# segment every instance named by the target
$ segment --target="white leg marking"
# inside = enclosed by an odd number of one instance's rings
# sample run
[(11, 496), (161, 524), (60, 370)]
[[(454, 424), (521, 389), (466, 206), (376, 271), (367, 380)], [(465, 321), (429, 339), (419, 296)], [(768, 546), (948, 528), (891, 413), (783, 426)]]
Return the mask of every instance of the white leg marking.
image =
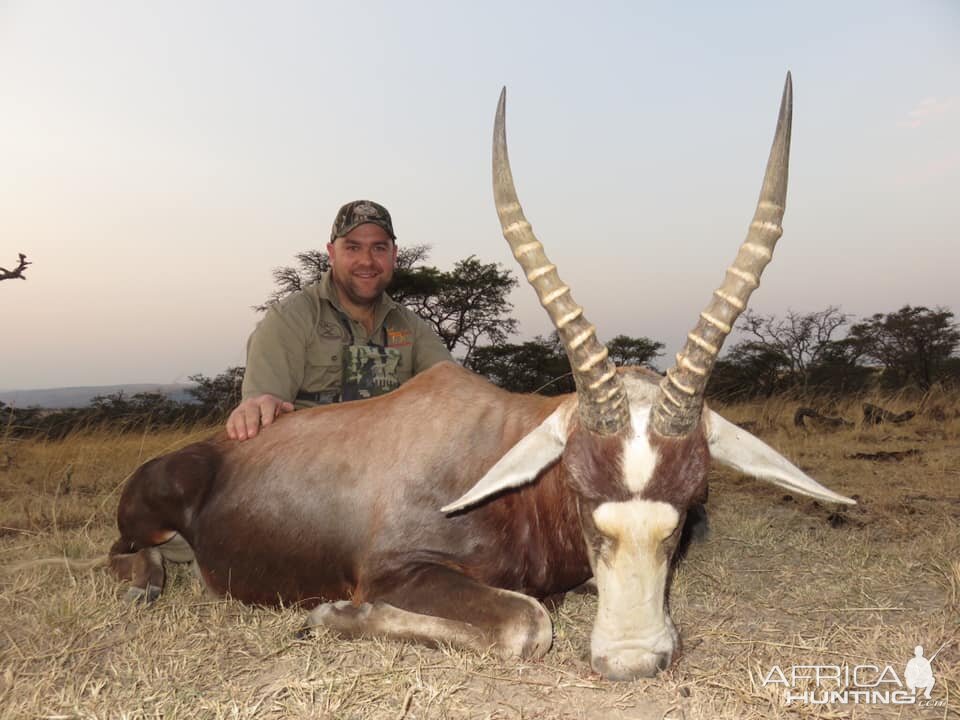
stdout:
[(165, 560), (177, 563), (182, 563), (191, 562), (195, 559), (193, 549), (185, 539), (180, 534), (175, 532), (171, 538), (160, 545), (156, 546)]
[(476, 624), (407, 611), (383, 602), (365, 603), (355, 606), (349, 601), (341, 601), (319, 605), (308, 614), (307, 627), (325, 627), (349, 636), (376, 636), (417, 641), (428, 644), (441, 642), (481, 652), (491, 649), (504, 659), (523, 657), (534, 658), (542, 656), (552, 644), (552, 625), (547, 611), (540, 603), (526, 595), (504, 590), (495, 590), (499, 594), (522, 598), (535, 612), (534, 626), (519, 617), (496, 628), (484, 628)]

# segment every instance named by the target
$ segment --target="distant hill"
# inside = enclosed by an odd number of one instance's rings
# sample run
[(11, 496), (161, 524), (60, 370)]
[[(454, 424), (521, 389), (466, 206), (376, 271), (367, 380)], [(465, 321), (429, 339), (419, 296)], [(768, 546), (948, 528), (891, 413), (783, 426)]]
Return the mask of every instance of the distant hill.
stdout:
[(195, 385), (186, 383), (170, 384), (158, 384), (142, 383), (119, 385), (72, 387), (19, 390), (0, 390), (0, 402), (20, 408), (38, 407), (46, 409), (79, 408), (86, 407), (95, 396), (115, 394), (122, 391), (128, 397), (138, 393), (153, 392), (163, 393), (173, 400), (179, 402), (195, 402), (187, 390)]

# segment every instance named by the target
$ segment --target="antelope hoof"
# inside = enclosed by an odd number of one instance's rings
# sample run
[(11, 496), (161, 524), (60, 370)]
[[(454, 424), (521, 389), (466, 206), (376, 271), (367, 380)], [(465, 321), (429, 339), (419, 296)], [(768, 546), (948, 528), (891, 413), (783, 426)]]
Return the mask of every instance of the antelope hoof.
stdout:
[(133, 586), (128, 589), (124, 596), (124, 600), (131, 604), (142, 604), (149, 605), (154, 603), (161, 595), (162, 588), (148, 583), (145, 589)]

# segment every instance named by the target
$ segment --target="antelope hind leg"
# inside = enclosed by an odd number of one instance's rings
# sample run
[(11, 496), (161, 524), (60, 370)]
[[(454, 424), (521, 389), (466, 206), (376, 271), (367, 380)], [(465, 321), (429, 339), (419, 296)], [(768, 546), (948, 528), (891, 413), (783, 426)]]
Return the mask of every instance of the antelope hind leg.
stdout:
[(151, 603), (157, 599), (162, 592), (165, 576), (162, 555), (156, 547), (150, 547), (131, 553), (115, 553), (112, 549), (109, 558), (109, 568), (118, 579), (130, 581), (131, 584), (124, 597), (128, 602), (142, 602)]
[(355, 605), (349, 601), (322, 604), (310, 612), (303, 632), (314, 627), (325, 627), (345, 637), (379, 637), (415, 641), (429, 646), (443, 643), (480, 652), (491, 650), (503, 658), (537, 658), (546, 653), (552, 642), (552, 624), (546, 609), (536, 600), (523, 594), (483, 585), (447, 567), (431, 566), (416, 573), (410, 581), (382, 595), (378, 600)]
[[(131, 545), (121, 539), (115, 543), (109, 554), (109, 566), (116, 578), (132, 583), (124, 597), (129, 601), (151, 603), (158, 599), (164, 587), (165, 577), (164, 560), (179, 563), (189, 562), (196, 569), (196, 562), (192, 548), (179, 533), (174, 532), (168, 540), (158, 545), (142, 548), (135, 552), (121, 552)], [(199, 576), (199, 572), (194, 573)]]

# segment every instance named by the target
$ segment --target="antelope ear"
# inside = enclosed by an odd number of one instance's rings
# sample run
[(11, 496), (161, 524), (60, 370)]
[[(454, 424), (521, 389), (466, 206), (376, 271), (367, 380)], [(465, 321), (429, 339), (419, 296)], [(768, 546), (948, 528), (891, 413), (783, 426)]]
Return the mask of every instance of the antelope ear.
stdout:
[(822, 501), (854, 505), (855, 501), (832, 491), (811, 478), (766, 444), (748, 432), (729, 422), (713, 411), (709, 411), (708, 417), (707, 438), (711, 455), (717, 461), (751, 476), (765, 480), (784, 488)]
[(452, 513), (476, 504), (504, 490), (521, 486), (535, 480), (542, 470), (559, 458), (565, 448), (569, 410), (564, 403), (536, 428), (518, 442), (469, 490), (457, 500), (441, 508), (443, 513)]

